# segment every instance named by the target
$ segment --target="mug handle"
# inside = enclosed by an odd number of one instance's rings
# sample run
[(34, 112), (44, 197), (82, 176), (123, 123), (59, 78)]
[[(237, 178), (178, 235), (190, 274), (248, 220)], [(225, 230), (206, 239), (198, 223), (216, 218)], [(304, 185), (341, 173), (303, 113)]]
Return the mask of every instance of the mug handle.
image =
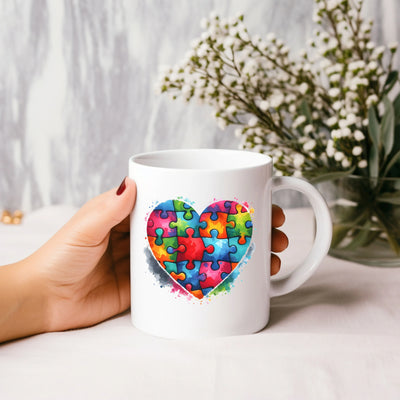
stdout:
[(308, 255), (302, 264), (301, 264), (288, 276), (280, 280), (270, 280), (270, 296), (273, 297), (284, 295), (294, 290), (304, 283), (313, 274), (328, 251), (330, 246), (332, 235), (332, 224), (328, 207), (324, 199), (317, 189), (309, 183), (300, 179), (292, 177), (272, 177), (272, 193), (286, 189), (290, 189), (298, 191), (304, 194), (308, 199), (312, 206), (315, 215), (316, 223), (316, 230), (314, 243)]

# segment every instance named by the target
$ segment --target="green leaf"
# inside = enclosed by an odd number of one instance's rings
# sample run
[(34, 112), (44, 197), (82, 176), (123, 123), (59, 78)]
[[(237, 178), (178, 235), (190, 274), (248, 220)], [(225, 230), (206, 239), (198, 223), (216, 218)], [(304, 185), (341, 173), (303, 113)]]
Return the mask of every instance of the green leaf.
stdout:
[(370, 149), (369, 156), (369, 160), (368, 164), (369, 168), (369, 173), (370, 177), (375, 178), (379, 177), (379, 151), (376, 145), (373, 143)]
[(352, 167), (350, 170), (346, 171), (338, 171), (325, 173), (318, 176), (314, 177), (309, 180), (312, 184), (320, 183), (326, 181), (338, 179), (349, 175), (353, 173), (356, 167)]
[(363, 246), (367, 244), (370, 240), (370, 235), (374, 233), (370, 230), (372, 223), (372, 222), (368, 220), (365, 223), (362, 227), (356, 229), (354, 234), (350, 243), (344, 247), (344, 249), (349, 250), (353, 250)]
[(380, 136), (381, 142), (383, 146), (385, 156), (388, 156), (392, 150), (394, 142), (394, 110), (393, 106), (391, 102), (386, 95), (383, 100), (385, 107), (385, 112), (383, 116), (382, 121), (380, 128)]
[(378, 201), (395, 205), (400, 205), (400, 191), (395, 191), (397, 192), (389, 192), (380, 194), (377, 198)]
[(368, 113), (368, 119), (369, 123), (368, 128), (369, 126), (368, 132), (371, 140), (374, 145), (378, 148), (379, 146), (379, 129), (380, 131), (379, 123), (377, 118), (375, 106), (374, 108), (373, 106), (369, 108)]
[(333, 225), (332, 233), (331, 248), (335, 248), (339, 247), (340, 243), (346, 238), (347, 234), (349, 231), (349, 227), (345, 226), (337, 225)]
[(379, 222), (386, 232), (389, 243), (393, 251), (398, 255), (400, 255), (400, 242), (397, 224), (397, 220), (393, 220), (390, 215), (386, 215), (386, 213), (380, 210), (379, 206), (376, 210), (376, 212)]
[(390, 91), (396, 83), (398, 79), (398, 71), (394, 70), (388, 74), (388, 75), (383, 87), (383, 94), (386, 94), (390, 92)]
[(395, 99), (393, 103), (394, 112), (395, 114), (395, 125), (399, 125), (400, 123), (400, 92)]
[(400, 158), (400, 151), (396, 152), (398, 153), (395, 153), (388, 163), (383, 174), (383, 178), (386, 174), (387, 176), (391, 169), (396, 163)]

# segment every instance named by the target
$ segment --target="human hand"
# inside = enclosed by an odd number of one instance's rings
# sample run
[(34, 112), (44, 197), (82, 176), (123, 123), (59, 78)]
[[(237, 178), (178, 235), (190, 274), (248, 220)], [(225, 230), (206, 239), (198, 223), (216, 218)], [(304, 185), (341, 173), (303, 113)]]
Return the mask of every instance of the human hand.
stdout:
[[(50, 330), (62, 330), (92, 325), (124, 311), (130, 306), (129, 256), (129, 215), (135, 203), (136, 189), (135, 182), (127, 177), (122, 183), (125, 187), (124, 191), (117, 196), (115, 189), (105, 193), (88, 202), (37, 254), (41, 261), (36, 260), (35, 264), (40, 264), (46, 277), (51, 294), (50, 311)], [(288, 241), (286, 235), (278, 229), (284, 222), (285, 218), (283, 211), (275, 204), (272, 208), (272, 240), (271, 247), (273, 252), (281, 252), (287, 247)], [(271, 275), (276, 274), (280, 268), (280, 258), (275, 254), (271, 254)]]
[[(7, 310), (15, 304), (6, 305), (7, 301), (22, 304), (4, 320), (0, 319), (0, 328), (7, 325), (7, 332), (0, 336), (0, 341), (42, 332), (59, 331), (93, 325), (124, 311), (130, 307), (130, 271), (129, 254), (130, 250), (129, 215), (134, 207), (136, 195), (136, 186), (133, 180), (126, 178), (117, 190), (113, 189), (89, 201), (51, 239), (32, 255), (19, 263), (0, 269), (0, 273), (5, 274), (4, 281), (15, 279), (16, 285), (22, 283), (22, 298), (16, 290), (3, 292), (4, 296), (0, 298), (0, 308)], [(272, 239), (271, 248), (274, 253), (282, 251), (287, 247), (288, 241), (286, 235), (276, 228), (282, 225), (285, 219), (283, 212), (278, 206), (272, 206)], [(280, 260), (277, 255), (271, 254), (271, 276), (280, 270)]]
[(44, 281), (48, 298), (48, 331), (57, 331), (93, 325), (128, 309), (130, 305), (130, 269), (129, 254), (130, 250), (129, 215), (134, 207), (136, 196), (136, 186), (133, 180), (126, 178), (118, 189), (113, 189), (98, 196), (88, 202), (40, 249), (32, 256), (30, 262), (38, 269)]
[(271, 276), (276, 274), (280, 271), (281, 262), (280, 258), (274, 253), (278, 253), (284, 251), (288, 246), (289, 242), (287, 237), (281, 230), (277, 229), (283, 225), (285, 221), (285, 216), (281, 208), (276, 205), (272, 205), (272, 221), (271, 244), (271, 249), (273, 253), (271, 253)]

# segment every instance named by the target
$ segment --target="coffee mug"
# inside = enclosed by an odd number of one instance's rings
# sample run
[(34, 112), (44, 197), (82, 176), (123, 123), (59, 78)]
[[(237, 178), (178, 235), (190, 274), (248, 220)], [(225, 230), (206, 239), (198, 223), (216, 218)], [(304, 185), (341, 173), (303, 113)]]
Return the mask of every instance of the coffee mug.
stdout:
[[(261, 330), (267, 325), (269, 317), (270, 298), (292, 292), (312, 275), (329, 249), (332, 234), (330, 215), (324, 199), (312, 185), (303, 180), (291, 177), (273, 177), (273, 161), (268, 155), (244, 151), (205, 149), (160, 151), (135, 155), (129, 161), (129, 176), (137, 183), (137, 199), (131, 218), (131, 300), (132, 322), (138, 329), (157, 336), (172, 338), (182, 338), (250, 334)], [(271, 194), (282, 189), (293, 189), (306, 195), (314, 210), (316, 225), (315, 240), (308, 256), (290, 275), (280, 280), (270, 280)]]

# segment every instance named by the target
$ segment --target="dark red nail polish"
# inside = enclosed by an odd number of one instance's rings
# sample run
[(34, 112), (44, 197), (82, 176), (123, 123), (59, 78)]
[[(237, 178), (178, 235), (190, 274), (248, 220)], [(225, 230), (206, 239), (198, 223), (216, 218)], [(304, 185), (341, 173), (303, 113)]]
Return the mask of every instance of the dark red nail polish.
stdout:
[(126, 182), (125, 184), (126, 176), (121, 183), (119, 187), (116, 192), (116, 195), (120, 195), (125, 191), (126, 187)]

